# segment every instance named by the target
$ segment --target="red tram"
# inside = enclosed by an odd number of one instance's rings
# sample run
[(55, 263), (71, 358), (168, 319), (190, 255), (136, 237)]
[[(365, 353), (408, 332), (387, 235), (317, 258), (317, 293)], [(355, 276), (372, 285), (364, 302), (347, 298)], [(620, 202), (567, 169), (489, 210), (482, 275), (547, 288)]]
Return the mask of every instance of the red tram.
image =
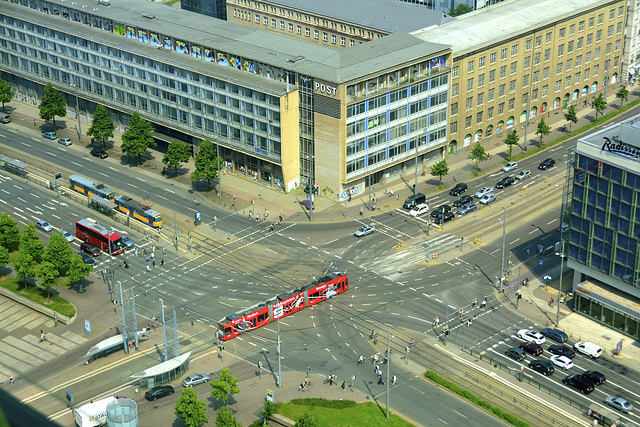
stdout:
[(255, 305), (239, 312), (227, 316), (219, 321), (218, 339), (223, 340), (228, 340), (248, 331), (264, 326), (271, 322), (318, 303), (348, 290), (348, 275), (341, 273), (333, 273), (321, 277), (308, 284)]

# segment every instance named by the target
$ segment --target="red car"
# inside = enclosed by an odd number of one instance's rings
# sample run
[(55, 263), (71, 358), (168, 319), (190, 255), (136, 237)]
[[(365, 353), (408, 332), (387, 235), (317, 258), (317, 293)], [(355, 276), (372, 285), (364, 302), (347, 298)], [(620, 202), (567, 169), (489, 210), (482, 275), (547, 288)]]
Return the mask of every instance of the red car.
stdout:
[(525, 343), (521, 343), (519, 347), (524, 350), (524, 351), (533, 355), (538, 356), (542, 354), (543, 352), (543, 348), (539, 345), (535, 343), (529, 342), (523, 342)]

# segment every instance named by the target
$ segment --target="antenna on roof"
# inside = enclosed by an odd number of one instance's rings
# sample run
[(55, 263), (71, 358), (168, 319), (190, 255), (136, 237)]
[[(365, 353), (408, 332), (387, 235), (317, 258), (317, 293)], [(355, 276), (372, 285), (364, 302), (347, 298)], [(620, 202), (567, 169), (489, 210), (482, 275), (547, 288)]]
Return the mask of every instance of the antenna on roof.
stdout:
[(288, 72), (286, 75), (286, 91), (288, 94), (289, 90), (289, 83)]

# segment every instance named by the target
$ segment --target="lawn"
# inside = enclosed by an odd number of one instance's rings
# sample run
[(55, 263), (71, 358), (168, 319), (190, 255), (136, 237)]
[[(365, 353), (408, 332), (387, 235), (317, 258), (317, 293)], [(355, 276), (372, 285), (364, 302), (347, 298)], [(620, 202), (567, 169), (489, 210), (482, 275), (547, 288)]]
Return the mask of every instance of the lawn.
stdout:
[[(21, 284), (17, 283), (16, 279), (10, 276), (2, 276), (0, 279), (0, 285), (10, 291), (16, 294), (26, 298), (43, 306), (49, 308), (62, 315), (69, 317), (75, 316), (76, 312), (75, 307), (69, 302), (52, 292), (50, 299), (47, 298), (47, 292), (34, 285), (30, 285), (26, 288)], [(58, 286), (68, 286), (69, 282), (68, 277), (60, 277)]]

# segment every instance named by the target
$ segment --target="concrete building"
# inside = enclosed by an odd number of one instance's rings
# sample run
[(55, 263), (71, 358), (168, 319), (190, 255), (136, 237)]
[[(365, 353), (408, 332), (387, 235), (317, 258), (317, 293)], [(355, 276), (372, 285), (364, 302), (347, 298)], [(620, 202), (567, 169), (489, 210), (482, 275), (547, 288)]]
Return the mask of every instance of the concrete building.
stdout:
[(633, 0), (628, 0), (627, 19), (625, 30), (625, 35), (623, 51), (624, 55), (622, 62), (622, 69), (621, 78), (624, 83), (636, 81), (640, 68), (640, 28), (639, 24), (640, 14), (640, 2)]
[(224, 20), (227, 20), (227, 11), (226, 0), (181, 0), (180, 5), (181, 5), (181, 9), (202, 14)]
[(566, 198), (564, 202), (564, 221), (570, 224), (570, 230), (566, 236), (567, 246), (565, 250), (568, 257), (567, 266), (574, 270), (573, 292), (576, 298), (575, 310), (592, 317), (638, 339), (640, 335), (640, 229), (640, 141), (640, 114), (579, 139), (576, 147), (570, 153)]

